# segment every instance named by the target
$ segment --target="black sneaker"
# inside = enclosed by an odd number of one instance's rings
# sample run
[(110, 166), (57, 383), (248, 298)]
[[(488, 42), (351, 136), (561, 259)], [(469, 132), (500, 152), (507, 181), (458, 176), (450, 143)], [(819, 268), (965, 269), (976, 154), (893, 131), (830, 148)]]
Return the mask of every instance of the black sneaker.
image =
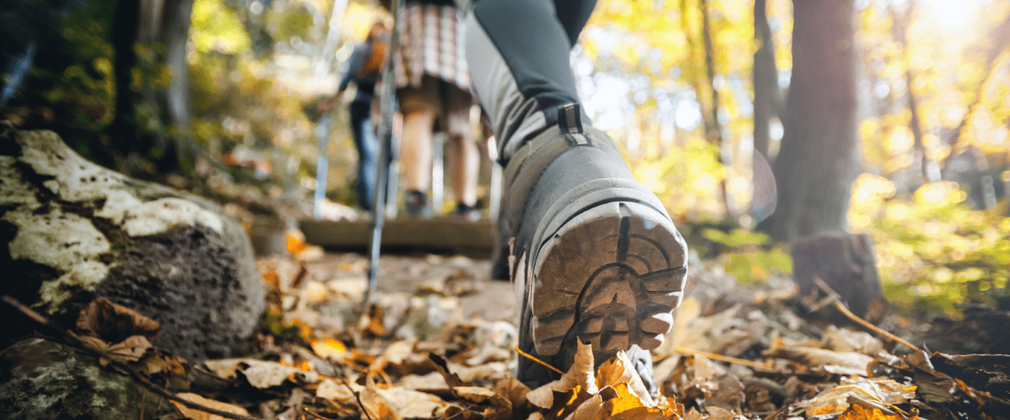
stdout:
[(404, 200), (405, 204), (405, 212), (408, 217), (416, 217), (425, 218), (430, 217), (431, 211), (426, 194), (416, 190), (410, 190), (406, 192)]
[[(567, 118), (561, 114), (561, 123), (531, 140), (511, 159), (506, 170), (506, 221), (513, 239), (511, 277), (522, 290), (519, 348), (565, 372), (571, 366), (578, 340), (592, 345), (597, 365), (623, 350), (636, 355), (636, 365), (645, 384), (655, 384), (647, 351), (658, 347), (672, 326), (673, 312), (680, 302), (687, 271), (686, 244), (656, 196), (633, 178), (614, 143), (605, 133), (572, 121), (570, 109)], [(561, 377), (557, 373), (521, 356), (516, 377), (532, 388)]]
[(457, 202), (456, 206), (450, 214), (453, 217), (458, 218), (464, 220), (468, 222), (475, 222), (479, 220), (481, 216), (479, 211), (476, 207), (467, 205), (463, 203)]

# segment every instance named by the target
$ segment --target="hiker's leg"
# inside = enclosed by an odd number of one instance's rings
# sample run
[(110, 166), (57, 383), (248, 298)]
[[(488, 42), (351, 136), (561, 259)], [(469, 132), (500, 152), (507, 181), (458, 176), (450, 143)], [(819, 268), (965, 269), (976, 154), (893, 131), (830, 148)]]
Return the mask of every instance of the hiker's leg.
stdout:
[(471, 208), (476, 205), (477, 197), (477, 180), (480, 162), (480, 153), (477, 145), (472, 138), (469, 112), (472, 104), (471, 95), (447, 84), (445, 91), (447, 146), (447, 155), (450, 167), (450, 179), (457, 204), (462, 204)]
[(360, 207), (365, 210), (370, 210), (374, 202), (376, 168), (378, 141), (374, 133), (373, 127), (370, 116), (370, 105), (365, 103), (351, 103), (349, 111), (355, 144), (358, 154), (357, 186), (358, 202)]
[(529, 139), (557, 123), (557, 109), (564, 105), (579, 102), (575, 81), (569, 62), (569, 53), (595, 4), (595, 0), (560, 0), (556, 3), (549, 0), (481, 0), (476, 2), (466, 24), (466, 49), (472, 84), (471, 88), (490, 117), (492, 129), (498, 141), (500, 159), (505, 162)]
[[(521, 309), (519, 348), (564, 371), (570, 366), (579, 341), (591, 343), (598, 364), (625, 349), (632, 354), (646, 383), (652, 382), (647, 350), (659, 346), (672, 324), (672, 312), (679, 303), (686, 274), (686, 246), (657, 197), (633, 178), (614, 142), (606, 134), (590, 127), (578, 103), (574, 77), (569, 66), (569, 51), (592, 9), (593, 1), (505, 0), (478, 0), (467, 23), (467, 52), (473, 87), (482, 105), (489, 112), (496, 136), (500, 140), (502, 161), (506, 163), (502, 222), (513, 243), (511, 273)], [(526, 358), (520, 358), (516, 377), (534, 387), (559, 376)]]
[[(403, 172), (405, 188), (409, 196), (420, 194), (426, 195), (431, 183), (432, 145), (432, 131), (436, 117), (439, 112), (439, 102), (435, 80), (425, 77), (421, 87), (409, 87), (399, 89), (397, 93), (403, 118), (403, 130), (400, 149), (401, 155), (401, 167)], [(426, 205), (426, 203), (415, 203)]]

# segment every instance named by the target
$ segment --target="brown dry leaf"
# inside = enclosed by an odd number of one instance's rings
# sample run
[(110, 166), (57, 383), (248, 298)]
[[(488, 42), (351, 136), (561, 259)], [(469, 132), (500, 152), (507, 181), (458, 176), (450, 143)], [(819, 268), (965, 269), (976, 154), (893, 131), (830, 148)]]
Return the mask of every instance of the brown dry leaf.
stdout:
[(591, 345), (578, 342), (578, 347), (572, 367), (559, 379), (544, 385), (527, 393), (527, 399), (534, 405), (543, 409), (549, 409), (555, 405), (555, 392), (562, 393), (567, 393), (578, 387), (579, 391), (575, 394), (583, 393), (588, 396), (598, 393), (598, 388), (596, 384), (594, 370), (594, 362)]
[(448, 365), (456, 376), (465, 383), (473, 383), (478, 380), (488, 380), (493, 382), (506, 378), (509, 374), (509, 369), (507, 364), (503, 362), (494, 362), (470, 367), (450, 362)]
[(401, 364), (413, 354), (416, 343), (414, 340), (401, 340), (393, 343), (387, 346), (383, 353), (371, 363), (369, 369), (374, 370), (383, 370), (389, 365), (397, 365)]
[(914, 416), (909, 418), (899, 414), (887, 414), (878, 409), (865, 408), (859, 405), (854, 405), (839, 416), (836, 420), (919, 420), (918, 416)]
[(386, 336), (388, 332), (383, 322), (384, 316), (384, 309), (378, 305), (373, 304), (369, 307), (367, 315), (361, 318), (359, 322), (358, 329), (363, 332), (375, 337), (382, 337)]
[[(644, 405), (641, 397), (634, 392), (625, 382), (621, 382), (611, 386), (616, 393), (616, 397), (608, 401), (612, 404), (612, 410), (611, 415), (616, 415), (636, 408), (649, 407)], [(654, 412), (658, 412), (660, 411), (657, 407)]]
[(598, 369), (596, 383), (599, 388), (607, 386), (614, 386), (615, 387), (619, 384), (625, 384), (630, 393), (637, 397), (640, 401), (638, 405), (642, 406), (653, 407), (655, 403), (636, 370), (633, 363), (624, 351), (619, 351), (617, 356), (605, 362)]
[[(230, 404), (204, 398), (199, 395), (191, 393), (179, 393), (175, 396), (187, 401), (218, 410), (227, 412), (238, 415), (249, 416), (249, 413), (243, 408)], [(171, 401), (172, 405), (176, 407), (182, 415), (193, 420), (224, 420), (225, 418), (198, 410), (189, 408), (180, 403), (175, 401)]]
[(708, 412), (709, 416), (706, 420), (733, 420), (734, 418), (733, 414), (729, 411), (721, 408), (715, 407), (705, 407)]
[(342, 383), (338, 383), (329, 379), (325, 379), (317, 386), (315, 397), (332, 401), (341, 406), (347, 406), (351, 405), (356, 406), (357, 402), (354, 393), (363, 391), (364, 387), (355, 383), (346, 384)]
[(408, 389), (428, 391), (431, 392), (449, 392), (449, 387), (441, 373), (437, 372), (432, 372), (424, 375), (408, 375), (400, 378), (399, 382), (400, 386)]
[(397, 413), (392, 410), (389, 404), (379, 393), (375, 385), (373, 376), (370, 372), (366, 379), (366, 384), (364, 389), (359, 394), (362, 407), (367, 413), (367, 417), (373, 420), (399, 420)]
[(435, 364), (437, 370), (443, 377), (449, 388), (463, 385), (464, 383), (460, 377), (449, 370), (448, 362), (443, 358), (437, 354), (431, 353), (428, 358)]
[(518, 408), (526, 405), (528, 401), (526, 396), (530, 390), (526, 385), (514, 377), (509, 376), (495, 387), (495, 392), (501, 395), (509, 400), (512, 407)]
[(336, 361), (343, 361), (347, 354), (347, 348), (344, 343), (338, 340), (330, 338), (326, 338), (321, 340), (314, 340), (310, 346), (317, 356), (325, 360)]
[(474, 404), (483, 405), (489, 405), (498, 408), (511, 408), (511, 403), (506, 397), (486, 388), (467, 386), (459, 386), (451, 389), (452, 395), (460, 399)]
[(875, 355), (884, 350), (883, 345), (880, 340), (865, 332), (846, 329), (840, 329), (833, 325), (829, 325), (825, 332), (826, 340), (825, 345), (831, 350), (841, 352), (856, 352), (868, 355)]
[(302, 370), (279, 363), (246, 358), (204, 361), (204, 364), (209, 370), (222, 379), (231, 380), (237, 376), (236, 372), (242, 372), (249, 384), (257, 388), (263, 389), (281, 385), (287, 380), (298, 383), (317, 383), (319, 378), (317, 373)]
[[(139, 361), (146, 351), (152, 347), (151, 343), (143, 336), (139, 335), (135, 335), (129, 337), (123, 342), (112, 345), (107, 349), (110, 355), (119, 360), (131, 362)], [(109, 363), (103, 356), (100, 363), (103, 367)]]
[(449, 406), (445, 412), (445, 418), (453, 420), (478, 420), (482, 418), (482, 414), (456, 406)]
[(868, 376), (868, 367), (873, 361), (872, 357), (857, 352), (837, 352), (819, 348), (796, 346), (786, 346), (778, 347), (773, 344), (772, 348), (764, 352), (764, 356), (783, 358), (802, 363), (811, 368), (819, 368), (830, 373), (842, 375), (851, 375)]
[(402, 418), (419, 418), (423, 419), (432, 418), (438, 418), (443, 416), (444, 412), (449, 405), (437, 396), (422, 392), (410, 390), (400, 387), (394, 387), (390, 388), (377, 390), (392, 411)]
[(114, 303), (104, 298), (92, 300), (81, 312), (77, 321), (77, 328), (87, 335), (100, 338), (108, 342), (119, 342), (133, 335), (143, 335), (150, 341), (154, 341), (157, 337), (161, 328), (159, 323), (126, 307)]
[(886, 410), (890, 406), (903, 403), (910, 399), (915, 397), (916, 385), (902, 385), (890, 379), (882, 378), (871, 379), (858, 377), (844, 378), (840, 385), (817, 395), (812, 403), (807, 407), (805, 413), (809, 419), (814, 416), (838, 414), (848, 410), (854, 400), (861, 404)]
[(703, 420), (704, 416), (694, 408), (691, 408), (691, 409), (687, 414), (683, 416), (683, 420)]
[(577, 407), (567, 419), (574, 420), (593, 420), (609, 418), (612, 410), (612, 404), (608, 401), (603, 401), (602, 392), (592, 396)]

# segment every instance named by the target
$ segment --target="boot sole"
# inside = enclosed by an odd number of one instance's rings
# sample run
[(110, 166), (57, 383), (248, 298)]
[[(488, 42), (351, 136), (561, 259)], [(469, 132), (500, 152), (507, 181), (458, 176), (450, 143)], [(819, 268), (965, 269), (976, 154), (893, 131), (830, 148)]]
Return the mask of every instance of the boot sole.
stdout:
[(637, 345), (648, 351), (661, 345), (673, 322), (673, 312), (681, 301), (686, 273), (686, 246), (684, 240), (665, 214), (648, 205), (629, 200), (608, 202), (590, 207), (569, 218), (554, 232), (539, 232), (537, 243), (542, 244), (534, 257), (533, 282), (530, 298), (532, 339), (537, 353), (546, 356), (555, 355), (575, 338), (590, 343), (595, 353), (611, 353)]

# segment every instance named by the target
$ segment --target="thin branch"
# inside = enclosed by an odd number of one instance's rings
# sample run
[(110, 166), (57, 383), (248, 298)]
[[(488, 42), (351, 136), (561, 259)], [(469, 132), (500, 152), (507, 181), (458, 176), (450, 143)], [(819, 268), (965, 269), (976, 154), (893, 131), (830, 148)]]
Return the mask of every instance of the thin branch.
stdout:
[(907, 341), (889, 332), (878, 327), (854, 314), (846, 308), (838, 298), (839, 295), (826, 283), (819, 276), (814, 276), (813, 280), (818, 287), (823, 291), (828, 294), (834, 308), (851, 320), (863, 327), (869, 330), (901, 344), (915, 351), (920, 351), (919, 348)]
[(336, 366), (329, 361), (329, 357), (325, 360), (333, 367), (338, 370), (338, 379), (355, 397), (357, 403), (362, 412), (368, 420), (373, 420), (364, 405), (360, 397), (360, 393), (356, 391), (346, 382), (345, 377), (345, 372), (343, 366)]
[(516, 345), (515, 349), (519, 354), (527, 358), (548, 368), (562, 375), (566, 374), (565, 373), (553, 366), (521, 350)]
[(154, 393), (192, 409), (234, 420), (263, 420), (258, 418), (241, 415), (215, 409), (180, 398), (161, 387), (153, 383), (147, 378), (143, 376), (130, 365), (119, 360), (115, 354), (107, 351), (95, 348), (71, 332), (56, 325), (39, 313), (24, 305), (14, 298), (4, 294), (1, 300), (36, 322), (59, 333), (73, 344), (83, 350), (108, 359), (113, 366), (127, 372), (135, 380)]
[(766, 363), (760, 363), (753, 361), (708, 352), (676, 347), (675, 350), (676, 352), (694, 356), (701, 356), (712, 360), (716, 360), (760, 369), (770, 369), (773, 367)]

